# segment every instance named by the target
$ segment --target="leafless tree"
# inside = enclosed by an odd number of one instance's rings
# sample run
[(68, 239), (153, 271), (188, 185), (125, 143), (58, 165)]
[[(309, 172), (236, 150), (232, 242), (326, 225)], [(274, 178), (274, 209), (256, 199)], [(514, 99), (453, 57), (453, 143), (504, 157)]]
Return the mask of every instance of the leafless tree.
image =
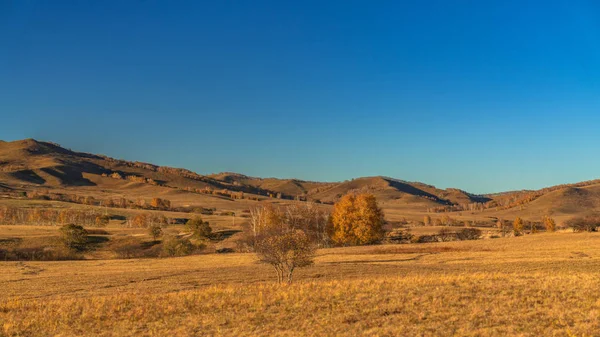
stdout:
[(275, 269), (279, 284), (285, 281), (289, 284), (293, 279), (293, 273), (296, 268), (304, 267), (312, 264), (315, 252), (315, 247), (310, 241), (307, 235), (301, 230), (274, 229), (260, 234), (256, 246), (256, 250), (261, 262), (268, 263)]

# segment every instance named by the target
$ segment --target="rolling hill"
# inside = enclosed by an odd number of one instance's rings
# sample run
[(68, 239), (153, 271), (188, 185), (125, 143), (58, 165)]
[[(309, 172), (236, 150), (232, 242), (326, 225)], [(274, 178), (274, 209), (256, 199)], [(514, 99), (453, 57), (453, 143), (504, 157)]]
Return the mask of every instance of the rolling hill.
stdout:
[[(248, 208), (251, 201), (262, 200), (293, 199), (313, 201), (330, 204), (349, 192), (372, 192), (385, 208), (399, 208), (425, 212), (429, 209), (473, 204), (486, 205), (485, 215), (509, 218), (517, 215), (536, 218), (546, 215), (565, 217), (600, 209), (600, 180), (555, 186), (536, 191), (520, 191), (483, 195), (475, 195), (456, 188), (441, 189), (419, 182), (409, 182), (384, 176), (363, 177), (341, 182), (318, 182), (295, 179), (264, 178), (252, 177), (232, 172), (204, 175), (185, 169), (153, 165), (149, 163), (116, 159), (106, 156), (72, 151), (54, 143), (28, 139), (9, 142), (0, 141), (0, 193), (41, 191), (105, 197), (144, 198), (161, 197), (170, 199), (176, 206), (199, 205), (233, 209)], [(238, 194), (246, 196), (237, 199)]]
[(311, 200), (332, 203), (344, 194), (354, 191), (369, 191), (384, 201), (395, 201), (401, 203), (426, 203), (432, 205), (446, 205), (463, 202), (475, 202), (481, 199), (463, 191), (455, 189), (442, 190), (422, 183), (413, 183), (385, 177), (366, 177), (338, 183), (305, 181), (296, 179), (258, 178), (236, 173), (224, 173), (209, 175), (203, 175), (184, 169), (160, 166), (147, 163), (115, 159), (107, 156), (71, 151), (54, 143), (28, 139), (16, 141), (0, 143), (0, 188), (29, 190), (42, 189), (79, 189), (83, 191), (96, 190), (138, 196), (145, 188), (148, 193), (161, 195), (171, 193), (175, 190), (193, 192), (201, 190), (223, 190), (246, 193), (251, 195), (289, 199)]

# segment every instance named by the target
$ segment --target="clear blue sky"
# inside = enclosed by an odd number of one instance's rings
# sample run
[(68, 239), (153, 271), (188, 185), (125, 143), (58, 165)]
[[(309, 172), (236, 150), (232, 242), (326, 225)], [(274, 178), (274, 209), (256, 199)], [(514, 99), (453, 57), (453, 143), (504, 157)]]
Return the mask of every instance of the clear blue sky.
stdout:
[(311, 180), (334, 181), (369, 175), (383, 175), (445, 187), (456, 187), (479, 193), (545, 186), (600, 177), (600, 4), (596, 1), (194, 1), (0, 1), (0, 139), (11, 140), (30, 137), (57, 142), (72, 149), (190, 169), (202, 173), (233, 171), (256, 176), (294, 177)]

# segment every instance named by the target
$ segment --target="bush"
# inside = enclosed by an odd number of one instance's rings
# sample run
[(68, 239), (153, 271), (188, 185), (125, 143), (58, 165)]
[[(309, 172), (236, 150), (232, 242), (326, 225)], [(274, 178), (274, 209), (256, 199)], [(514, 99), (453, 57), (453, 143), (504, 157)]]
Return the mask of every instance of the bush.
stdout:
[(187, 239), (180, 239), (176, 237), (171, 236), (163, 240), (162, 249), (162, 256), (170, 257), (179, 256), (184, 256), (189, 255), (193, 253), (196, 247)]
[(385, 234), (385, 242), (390, 243), (406, 243), (411, 242), (414, 236), (410, 231), (409, 229), (404, 230), (400, 229), (395, 229)]
[(212, 229), (207, 221), (203, 221), (201, 217), (197, 216), (187, 221), (186, 226), (187, 230), (191, 232), (194, 237), (199, 239), (210, 238), (212, 233)]
[(450, 230), (446, 228), (441, 228), (443, 229), (440, 229), (437, 235), (437, 236), (442, 242), (446, 242), (455, 240), (457, 238), (457, 234)]
[(64, 245), (70, 249), (77, 250), (81, 250), (85, 249), (87, 242), (88, 237), (88, 232), (81, 226), (73, 224), (69, 224), (60, 228), (61, 235), (61, 239)]
[(411, 241), (413, 243), (426, 243), (437, 242), (439, 241), (437, 235), (422, 235), (414, 237), (413, 237)]
[(95, 226), (98, 227), (105, 227), (109, 224), (110, 218), (110, 216), (106, 215), (97, 215), (95, 219)]
[(152, 237), (154, 241), (157, 241), (158, 239), (162, 234), (162, 229), (160, 226), (156, 225), (153, 225), (148, 228), (148, 234)]
[(597, 230), (597, 228), (600, 224), (600, 216), (596, 215), (590, 215), (583, 217), (579, 217), (573, 218), (567, 221), (566, 224), (568, 227), (572, 228), (574, 232), (593, 232)]
[(464, 228), (456, 234), (458, 239), (461, 240), (476, 240), (480, 238), (482, 234), (481, 230), (474, 228)]

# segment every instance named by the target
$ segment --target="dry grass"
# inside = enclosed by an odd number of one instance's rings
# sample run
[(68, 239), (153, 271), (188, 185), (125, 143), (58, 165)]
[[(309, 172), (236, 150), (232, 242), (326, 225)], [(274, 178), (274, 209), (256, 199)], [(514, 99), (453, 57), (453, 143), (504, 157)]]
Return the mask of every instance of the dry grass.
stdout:
[(516, 238), (415, 245), (356, 247), (321, 250), (314, 266), (298, 272), (296, 285), (280, 287), (272, 283), (272, 271), (249, 254), (208, 255), (166, 259), (0, 263), (0, 336), (82, 335), (164, 336), (211, 335), (244, 336), (269, 335), (370, 335), (374, 336), (405, 335), (445, 336), (450, 335), (591, 336), (600, 331), (599, 300), (600, 234), (538, 234)]

